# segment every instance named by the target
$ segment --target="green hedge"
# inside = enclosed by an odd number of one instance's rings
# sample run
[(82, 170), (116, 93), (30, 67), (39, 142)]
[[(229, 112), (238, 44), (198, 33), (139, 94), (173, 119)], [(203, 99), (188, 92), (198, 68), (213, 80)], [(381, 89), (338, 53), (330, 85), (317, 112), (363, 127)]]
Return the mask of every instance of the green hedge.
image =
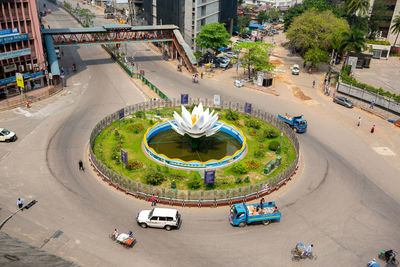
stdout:
[(376, 40), (366, 39), (366, 43), (369, 44), (385, 45), (391, 45), (389, 41), (382, 41)]
[(381, 88), (378, 89), (374, 87), (364, 83), (358, 82), (356, 79), (349, 76), (351, 67), (349, 64), (348, 66), (341, 71), (341, 77), (343, 82), (347, 84), (351, 84), (353, 86), (360, 88), (362, 88), (370, 92), (371, 92), (384, 96), (394, 99), (395, 101), (400, 103), (400, 95), (395, 94), (387, 91), (385, 91)]

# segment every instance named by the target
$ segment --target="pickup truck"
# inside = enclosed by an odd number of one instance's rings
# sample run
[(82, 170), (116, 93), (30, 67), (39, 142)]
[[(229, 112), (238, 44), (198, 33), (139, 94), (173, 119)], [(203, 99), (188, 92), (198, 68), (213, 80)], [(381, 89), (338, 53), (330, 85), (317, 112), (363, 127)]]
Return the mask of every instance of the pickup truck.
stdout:
[(255, 204), (247, 204), (244, 202), (240, 204), (235, 204), (231, 207), (229, 217), (230, 223), (234, 226), (244, 227), (245, 225), (257, 222), (264, 223), (262, 224), (267, 225), (273, 220), (277, 220), (279, 221), (281, 217), (281, 213), (276, 206), (274, 202), (266, 202), (262, 210), (261, 209), (257, 210), (257, 206), (259, 209), (259, 203)]
[(303, 119), (302, 120), (302, 115), (298, 116), (291, 116), (287, 114), (284, 115), (286, 116), (278, 115), (278, 119), (282, 120), (283, 121), (289, 125), (294, 131), (299, 133), (306, 132), (307, 130), (307, 121)]

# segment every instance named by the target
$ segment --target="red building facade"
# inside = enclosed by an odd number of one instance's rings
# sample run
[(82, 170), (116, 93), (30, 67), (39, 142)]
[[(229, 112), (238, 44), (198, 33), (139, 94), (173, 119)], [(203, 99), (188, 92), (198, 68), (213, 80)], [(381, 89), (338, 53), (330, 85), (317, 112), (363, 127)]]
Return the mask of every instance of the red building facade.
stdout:
[(23, 92), (25, 92), (44, 85), (44, 78), (46, 66), (40, 29), (40, 25), (36, 0), (0, 0), (0, 100), (21, 93), (21, 89), (17, 87), (16, 78), (17, 73), (22, 73), (24, 80), (24, 85)]

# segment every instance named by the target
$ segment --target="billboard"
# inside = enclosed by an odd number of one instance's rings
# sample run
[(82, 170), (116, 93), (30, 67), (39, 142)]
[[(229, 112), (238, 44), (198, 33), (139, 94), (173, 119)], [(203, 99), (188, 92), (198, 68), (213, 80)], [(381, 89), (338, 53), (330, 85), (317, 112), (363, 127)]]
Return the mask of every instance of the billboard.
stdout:
[(2, 53), (0, 53), (0, 60), (8, 59), (17, 57), (21, 56), (30, 55), (31, 53), (31, 49), (29, 48), (25, 48), (27, 49), (16, 50), (8, 52)]

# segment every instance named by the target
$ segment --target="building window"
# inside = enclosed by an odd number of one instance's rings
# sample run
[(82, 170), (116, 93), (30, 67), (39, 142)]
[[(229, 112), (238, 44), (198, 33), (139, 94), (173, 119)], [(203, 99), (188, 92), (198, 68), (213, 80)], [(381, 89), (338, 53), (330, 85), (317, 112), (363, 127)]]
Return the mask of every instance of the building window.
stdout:
[(201, 9), (201, 16), (205, 16), (206, 14), (206, 6), (202, 6)]
[(204, 26), (206, 24), (206, 20), (204, 19), (202, 19), (201, 22), (201, 26)]

